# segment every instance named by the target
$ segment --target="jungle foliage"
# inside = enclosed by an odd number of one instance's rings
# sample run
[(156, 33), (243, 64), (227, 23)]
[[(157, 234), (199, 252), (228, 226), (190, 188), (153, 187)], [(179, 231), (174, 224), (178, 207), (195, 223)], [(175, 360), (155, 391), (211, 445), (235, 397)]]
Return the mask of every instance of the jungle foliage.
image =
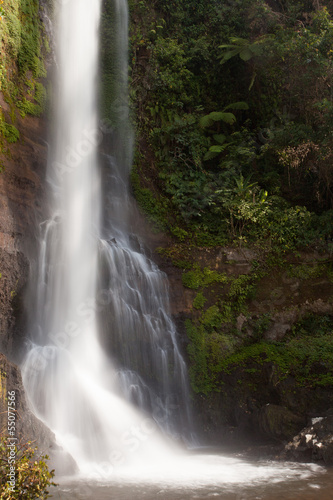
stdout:
[[(130, 2), (131, 26), (131, 97), (137, 137), (136, 171), (139, 175), (141, 189), (153, 193), (145, 212), (162, 214), (164, 226), (173, 231), (175, 225), (198, 245), (221, 245), (231, 241), (242, 245), (255, 242), (282, 252), (306, 246), (326, 249), (332, 238), (333, 204), (333, 116), (332, 93), (333, 23), (331, 12), (332, 2), (241, 0), (222, 2), (215, 0), (184, 0), (165, 2), (161, 0)], [(140, 199), (138, 184), (135, 192)]]
[[(205, 0), (142, 0), (138, 2), (130, 1), (130, 84), (132, 115), (137, 141), (132, 183), (134, 194), (142, 209), (159, 230), (170, 231), (175, 243), (160, 252), (182, 270), (183, 285), (194, 291), (192, 309), (185, 325), (189, 340), (188, 351), (191, 382), (194, 391), (203, 394), (222, 390), (224, 376), (244, 366), (245, 379), (251, 373), (253, 385), (260, 379), (262, 366), (273, 363), (281, 377), (292, 376), (299, 386), (323, 387), (331, 382), (331, 322), (329, 318), (323, 333), (318, 334), (321, 316), (294, 327), (293, 333), (280, 342), (267, 342), (264, 336), (272, 321), (267, 311), (255, 318), (249, 308), (262, 277), (280, 265), (286, 267), (285, 255), (299, 255), (299, 250), (306, 249), (333, 256), (333, 111), (332, 96), (333, 56), (333, 1), (235, 0), (231, 1)], [(259, 260), (246, 275), (229, 276), (205, 266), (205, 261), (197, 256), (206, 253), (207, 247), (231, 245), (255, 247)], [(242, 317), (251, 323), (251, 335), (247, 336), (237, 322)], [(327, 376), (323, 374), (318, 362), (325, 350), (324, 362)], [(298, 265), (301, 280), (311, 279)]]
[(19, 138), (19, 133), (15, 125), (19, 114), (23, 117), (27, 114), (38, 116), (46, 109), (47, 93), (45, 86), (47, 73), (45, 65), (45, 60), (51, 49), (42, 19), (42, 7), (38, 0), (3, 0), (0, 13), (0, 90), (7, 105), (6, 112), (0, 106), (0, 152), (7, 153), (7, 143), (16, 142)]

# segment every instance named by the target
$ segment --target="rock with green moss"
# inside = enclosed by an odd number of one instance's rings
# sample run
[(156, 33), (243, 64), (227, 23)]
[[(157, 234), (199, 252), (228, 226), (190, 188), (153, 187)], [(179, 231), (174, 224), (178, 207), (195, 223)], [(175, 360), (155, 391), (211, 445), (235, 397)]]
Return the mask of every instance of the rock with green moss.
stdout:
[(286, 407), (273, 404), (266, 404), (260, 411), (258, 417), (258, 425), (261, 432), (267, 437), (281, 441), (290, 439), (302, 429), (306, 423), (305, 417), (295, 414)]

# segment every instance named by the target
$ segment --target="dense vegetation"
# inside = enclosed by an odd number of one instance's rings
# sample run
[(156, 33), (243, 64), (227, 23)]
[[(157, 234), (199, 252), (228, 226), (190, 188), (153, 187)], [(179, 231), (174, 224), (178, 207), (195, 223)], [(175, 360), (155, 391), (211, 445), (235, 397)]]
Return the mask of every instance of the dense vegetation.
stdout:
[(169, 229), (178, 238), (193, 239), (198, 245), (214, 245), (234, 241), (240, 244), (255, 242), (270, 248), (289, 250), (304, 245), (324, 246), (332, 236), (333, 178), (332, 106), (331, 93), (333, 46), (333, 22), (327, 6), (312, 1), (284, 2), (238, 0), (234, 2), (204, 1), (183, 1), (171, 2), (143, 0), (139, 2), (130, 2), (132, 19), (131, 54), (131, 91), (138, 135), (136, 166), (133, 176), (133, 187), (141, 205), (160, 227)]
[[(296, 385), (323, 386), (332, 384), (331, 318), (306, 314), (294, 325), (292, 337), (287, 336), (280, 342), (266, 342), (265, 333), (272, 323), (275, 314), (284, 307), (269, 289), (267, 311), (258, 314), (253, 302), (263, 279), (273, 273), (287, 276), (308, 286), (318, 277), (332, 283), (333, 223), (333, 109), (332, 105), (333, 35), (332, 2), (305, 0), (239, 0), (223, 2), (216, 0), (143, 1), (129, 1), (131, 20), (130, 83), (133, 123), (136, 132), (137, 144), (132, 180), (133, 191), (142, 209), (158, 229), (171, 233), (173, 243), (159, 252), (183, 271), (183, 286), (195, 290), (192, 311), (186, 322), (191, 381), (194, 391), (203, 394), (222, 390), (224, 375), (244, 366), (244, 381), (250, 372), (259, 381), (262, 374), (255, 364), (274, 364), (281, 378), (293, 375)], [(208, 252), (225, 245), (255, 250), (250, 271), (243, 274), (225, 274), (223, 266), (217, 270), (204, 260)], [(317, 254), (319, 261), (303, 264), (299, 254), (304, 248)], [(247, 327), (236, 324), (243, 317)], [(325, 350), (321, 366), (318, 359)]]
[(14, 143), (19, 139), (20, 135), (17, 125), (17, 116), (23, 117), (27, 114), (39, 116), (45, 108), (47, 92), (44, 85), (46, 76), (45, 57), (50, 51), (49, 42), (41, 16), (39, 0), (3, 0), (1, 4), (0, 17), (0, 90), (7, 107), (0, 107), (0, 153), (9, 154), (8, 143)]

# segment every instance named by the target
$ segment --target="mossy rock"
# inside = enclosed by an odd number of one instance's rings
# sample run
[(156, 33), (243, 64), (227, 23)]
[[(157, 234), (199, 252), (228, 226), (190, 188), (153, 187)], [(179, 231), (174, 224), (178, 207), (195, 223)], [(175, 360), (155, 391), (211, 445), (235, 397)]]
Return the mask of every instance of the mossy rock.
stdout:
[(305, 418), (294, 413), (287, 408), (282, 406), (272, 404), (268, 404), (261, 408), (258, 417), (258, 423), (260, 432), (269, 438), (272, 438), (280, 441), (285, 439), (288, 440), (297, 434), (306, 424)]

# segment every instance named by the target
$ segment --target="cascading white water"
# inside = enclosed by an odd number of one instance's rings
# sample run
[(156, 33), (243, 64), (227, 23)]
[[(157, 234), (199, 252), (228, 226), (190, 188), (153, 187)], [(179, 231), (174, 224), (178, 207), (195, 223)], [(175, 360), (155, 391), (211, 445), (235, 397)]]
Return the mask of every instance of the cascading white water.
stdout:
[[(101, 139), (97, 111), (98, 36), (101, 0), (73, 0), (62, 3), (58, 15), (57, 59), (58, 66), (51, 147), (47, 173), (51, 201), (50, 218), (41, 225), (41, 242), (37, 282), (36, 317), (32, 343), (23, 366), (24, 383), (34, 411), (56, 434), (58, 441), (74, 458), (81, 470), (91, 470), (91, 464), (106, 462), (112, 466), (131, 463), (137, 459), (153, 459), (171, 452), (153, 422), (173, 435), (188, 422), (186, 368), (177, 345), (174, 326), (167, 311), (167, 292), (163, 275), (153, 263), (133, 245), (133, 235), (128, 234), (125, 212), (129, 203), (127, 183), (131, 139), (127, 119), (122, 118), (114, 135), (113, 155), (104, 157), (109, 166), (108, 176), (111, 182), (110, 220), (102, 224), (101, 206), (102, 196), (100, 169), (97, 150)], [(123, 112), (127, 106), (127, 97), (123, 97), (127, 76), (127, 5), (125, 0), (116, 0), (115, 7), (118, 28), (123, 35), (114, 53), (121, 66), (118, 94)], [(181, 413), (177, 408), (181, 403), (186, 411)], [(107, 349), (107, 356), (102, 349), (100, 339)]]

